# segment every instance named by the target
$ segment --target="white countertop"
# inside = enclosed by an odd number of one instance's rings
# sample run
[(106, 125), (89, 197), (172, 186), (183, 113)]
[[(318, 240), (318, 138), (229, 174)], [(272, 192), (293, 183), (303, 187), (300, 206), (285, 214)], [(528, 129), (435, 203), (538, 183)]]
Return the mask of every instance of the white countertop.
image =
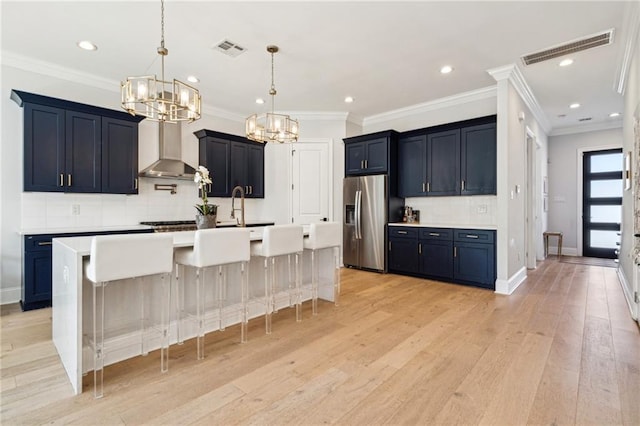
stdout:
[(76, 227), (72, 228), (39, 228), (21, 229), (19, 232), (20, 235), (31, 235), (54, 234), (79, 233), (94, 232), (105, 232), (129, 230), (145, 230), (152, 229), (152, 227), (147, 225), (138, 225), (101, 226), (81, 228)]
[[(77, 236), (75, 237), (70, 237), (54, 238), (54, 244), (61, 244), (72, 250), (78, 255), (85, 256), (89, 256), (90, 252), (92, 236)], [(193, 246), (194, 239), (196, 231), (179, 231), (177, 232), (171, 232), (161, 233), (164, 235), (172, 235), (174, 243), (174, 248), (185, 247), (189, 247)], [(254, 227), (250, 228), (246, 228), (250, 230), (250, 241), (261, 241), (262, 239), (263, 227)], [(304, 235), (308, 235), (309, 229), (309, 225), (303, 225)]]
[(418, 227), (441, 228), (464, 229), (491, 230), (497, 230), (497, 225), (489, 225), (467, 224), (448, 224), (438, 223), (416, 222), (411, 223), (405, 222), (398, 222), (396, 223), (389, 223), (388, 226), (397, 226)]

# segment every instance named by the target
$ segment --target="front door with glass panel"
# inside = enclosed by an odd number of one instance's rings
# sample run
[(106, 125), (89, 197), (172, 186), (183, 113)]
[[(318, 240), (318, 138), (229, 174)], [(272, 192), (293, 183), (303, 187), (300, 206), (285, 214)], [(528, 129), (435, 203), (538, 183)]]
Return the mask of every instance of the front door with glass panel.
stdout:
[(601, 151), (585, 152), (583, 159), (583, 256), (587, 257), (610, 258), (617, 258), (616, 252), (619, 248), (621, 215), (622, 211), (622, 173), (623, 159), (621, 148)]

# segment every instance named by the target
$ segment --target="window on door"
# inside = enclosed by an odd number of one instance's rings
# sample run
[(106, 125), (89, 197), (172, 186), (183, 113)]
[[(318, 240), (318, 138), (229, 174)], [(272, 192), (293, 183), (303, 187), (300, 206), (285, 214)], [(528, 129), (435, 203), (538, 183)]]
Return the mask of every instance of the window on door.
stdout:
[(614, 149), (601, 151), (585, 152), (583, 159), (583, 257), (616, 258), (620, 239), (620, 227), (622, 211), (622, 195), (623, 187), (622, 176), (623, 158), (622, 149)]

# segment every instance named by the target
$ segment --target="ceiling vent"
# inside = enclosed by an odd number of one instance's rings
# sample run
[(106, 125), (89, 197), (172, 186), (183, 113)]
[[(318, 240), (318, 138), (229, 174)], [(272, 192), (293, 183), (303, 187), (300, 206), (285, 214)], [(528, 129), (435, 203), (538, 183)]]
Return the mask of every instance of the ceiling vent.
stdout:
[(611, 44), (613, 41), (613, 31), (615, 30), (611, 29), (604, 32), (589, 36), (538, 52), (526, 55), (521, 58), (525, 65), (529, 65), (585, 50), (600, 46)]
[(579, 122), (590, 121), (592, 120), (592, 117), (586, 117), (584, 118), (579, 118), (578, 120)]
[(232, 57), (236, 57), (245, 52), (247, 49), (227, 39), (224, 39), (214, 45), (213, 49), (218, 51), (228, 56)]

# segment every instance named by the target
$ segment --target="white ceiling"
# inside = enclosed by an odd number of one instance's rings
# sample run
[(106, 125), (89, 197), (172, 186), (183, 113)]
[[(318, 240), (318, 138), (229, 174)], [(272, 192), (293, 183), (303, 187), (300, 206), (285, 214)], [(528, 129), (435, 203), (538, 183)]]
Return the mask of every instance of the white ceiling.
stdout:
[[(486, 70), (517, 63), (554, 131), (567, 127), (613, 124), (609, 112), (622, 112), (623, 97), (615, 91), (629, 34), (625, 19), (633, 2), (596, 1), (582, 2), (468, 2), (400, 1), (356, 2), (241, 2), (167, 0), (165, 7), (166, 78), (186, 79), (189, 74), (199, 76), (204, 105), (244, 116), (270, 108), (268, 102), (262, 106), (254, 104), (257, 97), (267, 98), (270, 81), (270, 58), (265, 46), (276, 43), (281, 49), (275, 58), (276, 110), (348, 112), (358, 119), (496, 84)], [(156, 50), (160, 42), (160, 1), (1, 1), (2, 47), (4, 56), (19, 55), (93, 75), (114, 83), (114, 109), (119, 107), (118, 83), (123, 77), (160, 73), (160, 62)], [(524, 67), (520, 56), (613, 28), (615, 43), (572, 55), (575, 64), (561, 69), (558, 59)], [(248, 49), (234, 59), (211, 49), (215, 44), (226, 38)], [(76, 48), (76, 41), (89, 39), (98, 45), (98, 51), (90, 52)], [(447, 63), (455, 68), (450, 75), (441, 75), (438, 69)], [(576, 101), (583, 107), (572, 111), (567, 106)], [(351, 105), (343, 102), (348, 94), (356, 99)], [(583, 117), (592, 117), (590, 122), (578, 122)]]

